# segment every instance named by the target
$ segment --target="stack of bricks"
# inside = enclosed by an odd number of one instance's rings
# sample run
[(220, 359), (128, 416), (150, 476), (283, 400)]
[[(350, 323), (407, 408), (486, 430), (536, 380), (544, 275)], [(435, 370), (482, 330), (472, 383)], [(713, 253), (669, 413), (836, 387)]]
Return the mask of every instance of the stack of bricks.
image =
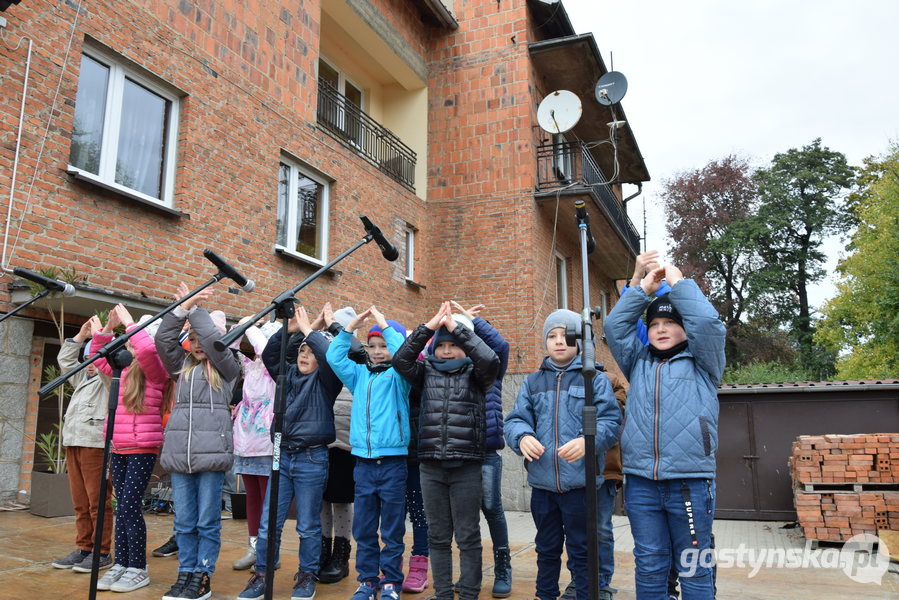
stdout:
[(876, 535), (878, 530), (899, 530), (899, 434), (858, 434), (849, 435), (800, 436), (792, 445), (792, 455), (789, 460), (798, 520), (807, 539), (823, 541), (845, 541), (857, 534), (868, 533)]

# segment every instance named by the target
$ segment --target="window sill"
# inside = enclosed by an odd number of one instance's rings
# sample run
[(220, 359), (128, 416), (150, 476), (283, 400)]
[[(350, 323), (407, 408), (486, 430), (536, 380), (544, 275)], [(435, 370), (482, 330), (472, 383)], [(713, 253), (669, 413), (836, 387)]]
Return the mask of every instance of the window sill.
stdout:
[(146, 195), (121, 185), (101, 180), (100, 178), (93, 174), (69, 165), (66, 169), (67, 173), (77, 180), (96, 186), (139, 203), (173, 217), (190, 219), (190, 215), (176, 210), (164, 205), (158, 200)]
[[(317, 270), (324, 267), (325, 263), (321, 261), (288, 249), (286, 247), (279, 245), (275, 245), (275, 252), (283, 258), (287, 259), (300, 264), (314, 268)], [(326, 270), (327, 273), (334, 276), (338, 276), (342, 275), (342, 271), (337, 270), (332, 267)]]
[(426, 289), (426, 286), (413, 280), (409, 278), (405, 278), (405, 281), (406, 285), (412, 287), (416, 289)]

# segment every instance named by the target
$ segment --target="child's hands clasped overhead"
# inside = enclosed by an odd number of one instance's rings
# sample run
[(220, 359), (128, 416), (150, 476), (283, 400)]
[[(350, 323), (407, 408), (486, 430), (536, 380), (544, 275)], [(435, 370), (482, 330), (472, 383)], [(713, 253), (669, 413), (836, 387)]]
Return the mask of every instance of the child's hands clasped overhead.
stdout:
[[(209, 288), (205, 288), (190, 298), (187, 299), (180, 302), (182, 309), (189, 311), (195, 306), (200, 306), (202, 302), (208, 300), (213, 294), (213, 290)], [(178, 289), (175, 296), (175, 300), (181, 300), (190, 294), (190, 290), (184, 282), (179, 282)]]
[(662, 281), (665, 277), (666, 267), (659, 267), (649, 272), (642, 280), (640, 284), (644, 292), (649, 296), (654, 294), (659, 290)]

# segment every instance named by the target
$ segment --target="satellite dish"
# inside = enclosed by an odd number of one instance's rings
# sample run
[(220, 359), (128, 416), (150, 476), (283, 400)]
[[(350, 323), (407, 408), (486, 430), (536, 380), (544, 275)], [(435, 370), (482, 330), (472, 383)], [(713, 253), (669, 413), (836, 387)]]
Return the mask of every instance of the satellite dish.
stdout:
[(621, 101), (625, 95), (627, 90), (627, 81), (625, 77), (622, 73), (615, 71), (610, 71), (600, 77), (595, 87), (595, 95), (598, 102), (603, 105), (608, 106), (615, 104)]
[(538, 107), (537, 116), (538, 123), (543, 130), (553, 134), (561, 134), (573, 128), (580, 119), (582, 112), (581, 102), (577, 95), (570, 91), (564, 90), (558, 90), (548, 95), (543, 99)]

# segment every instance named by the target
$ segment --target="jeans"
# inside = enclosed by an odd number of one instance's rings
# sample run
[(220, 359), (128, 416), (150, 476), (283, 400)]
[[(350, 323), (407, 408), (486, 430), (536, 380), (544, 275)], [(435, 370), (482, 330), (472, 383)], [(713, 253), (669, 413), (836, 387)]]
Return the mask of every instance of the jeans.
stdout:
[(568, 557), (567, 566), (573, 576), (578, 598), (586, 598), (588, 586), (585, 488), (580, 488), (561, 493), (554, 492), (532, 487), (531, 502), (531, 511), (537, 530), (535, 540), (535, 548), (537, 555), (536, 597), (541, 600), (553, 600), (559, 596), (559, 577), (561, 569), (561, 556), (564, 542)]
[(482, 578), (482, 549), (479, 524), (482, 466), (481, 462), (464, 462), (459, 467), (443, 468), (438, 461), (421, 463), (420, 468), (423, 499), (429, 528), (430, 563), (436, 598), (443, 600), (451, 600), (453, 596), (452, 565), (452, 541), (454, 534), (460, 555), (460, 575), (458, 589), (460, 600), (473, 600), (479, 596)]
[[(695, 478), (656, 481), (628, 474), (625, 485), (625, 501), (634, 541), (636, 595), (638, 600), (666, 599), (668, 572), (673, 559), (678, 564), (683, 600), (712, 600), (714, 596), (712, 573), (706, 560), (696, 560), (710, 553), (715, 501), (715, 481)], [(693, 522), (692, 530), (688, 520), (688, 512), (692, 512)]]
[(221, 513), (221, 503), (222, 487), (225, 473), (221, 471), (210, 471), (191, 474), (171, 472), (172, 496), (176, 511), (174, 519), (174, 528), (178, 546), (179, 572), (204, 572), (213, 573), (220, 549)]
[(481, 509), (488, 525), (494, 549), (503, 548), (508, 550), (509, 544), (508, 529), (502, 502), (501, 492), (502, 470), (502, 458), (497, 450), (487, 450), (482, 467), (482, 492)]
[(413, 536), (412, 556), (429, 556), (428, 533), (428, 526), (423, 503), (420, 478), (419, 464), (409, 464), (406, 483), (406, 511), (412, 524)]
[(598, 528), (599, 588), (603, 589), (609, 587), (614, 573), (614, 537), (612, 523), (612, 515), (617, 494), (617, 480), (611, 479), (604, 481), (597, 493), (597, 504), (598, 514), (597, 518)]
[[(404, 578), (402, 568), (405, 528), (405, 496), (407, 469), (407, 456), (390, 456), (377, 459), (368, 459), (357, 457), (354, 469), (355, 491), (353, 526), (353, 535), (357, 544), (356, 557), (357, 581), (370, 582), (377, 588), (380, 572), (384, 577), (383, 583), (394, 583), (399, 590)], [(378, 538), (379, 530), (384, 546), (380, 547)]]
[[(322, 497), (328, 474), (328, 450), (326, 445), (297, 451), (282, 451), (280, 458), (279, 487), (277, 499), (276, 527), (270, 542), (274, 544), (274, 562), (278, 563), (282, 530), (292, 502), (296, 498), (296, 530), (299, 537), (299, 571), (318, 575), (320, 565), (322, 528), (320, 518)], [(271, 501), (271, 476), (266, 489), (257, 542), (256, 573), (265, 573), (267, 566), (267, 545), (269, 541), (269, 524)]]

